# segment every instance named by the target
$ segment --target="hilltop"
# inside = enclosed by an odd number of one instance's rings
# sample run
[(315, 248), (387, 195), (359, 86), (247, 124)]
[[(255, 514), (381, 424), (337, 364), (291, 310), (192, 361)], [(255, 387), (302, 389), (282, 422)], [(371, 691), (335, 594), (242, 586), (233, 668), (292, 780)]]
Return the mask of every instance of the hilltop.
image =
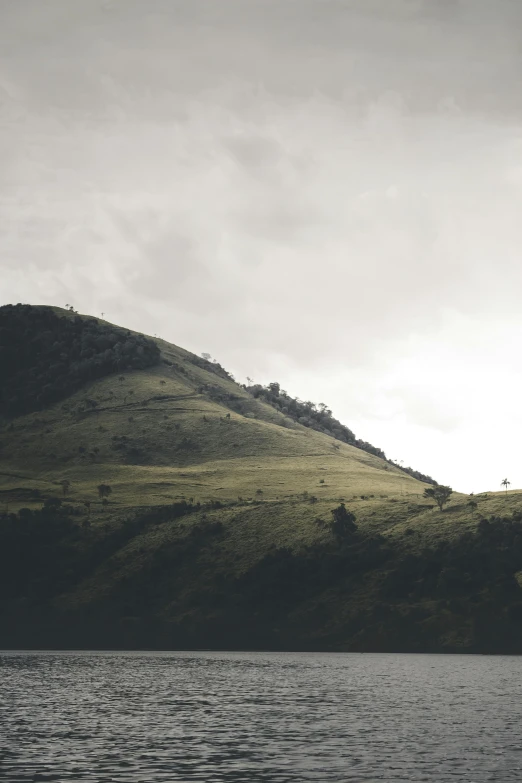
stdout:
[(63, 309), (20, 305), (0, 308), (0, 359), (3, 371), (0, 401), (0, 525), (1, 647), (257, 647), (291, 649), (460, 650), (522, 650), (518, 620), (522, 618), (522, 503), (517, 492), (477, 497), (476, 507), (456, 491), (442, 513), (422, 495), (434, 480), (410, 468), (407, 472), (387, 460), (381, 450), (361, 441), (323, 409), (304, 412), (275, 383), (265, 389), (242, 387), (219, 365), (168, 343)]

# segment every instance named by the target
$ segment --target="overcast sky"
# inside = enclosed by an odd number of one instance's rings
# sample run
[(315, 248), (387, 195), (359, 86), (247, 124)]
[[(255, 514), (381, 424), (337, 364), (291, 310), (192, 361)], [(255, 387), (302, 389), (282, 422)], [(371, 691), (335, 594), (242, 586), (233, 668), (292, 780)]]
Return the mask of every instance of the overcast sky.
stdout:
[(340, 420), (388, 454), (463, 492), (497, 490), (504, 476), (522, 488), (522, 370), (522, 2), (515, 0), (0, 0), (0, 303), (73, 304), (75, 308), (166, 339), (195, 352), (209, 352), (242, 381), (249, 375), (259, 382), (276, 381), (297, 397), (327, 403)]

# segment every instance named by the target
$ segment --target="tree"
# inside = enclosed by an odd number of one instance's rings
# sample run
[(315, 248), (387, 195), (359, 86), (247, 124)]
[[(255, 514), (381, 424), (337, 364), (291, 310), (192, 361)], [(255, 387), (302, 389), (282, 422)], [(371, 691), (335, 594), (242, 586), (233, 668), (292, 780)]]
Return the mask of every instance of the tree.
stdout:
[(453, 492), (452, 488), (448, 486), (440, 485), (439, 485), (425, 489), (423, 497), (429, 499), (433, 499), (437, 504), (440, 510), (442, 511), (444, 506), (448, 501)]
[(100, 499), (102, 499), (108, 497), (112, 492), (112, 488), (108, 485), (104, 484), (100, 484), (97, 488)]
[(512, 483), (506, 478), (501, 482), (501, 486), (504, 486), (507, 494), (508, 488), (508, 486)]
[(70, 486), (70, 481), (66, 479), (65, 479), (60, 482), (60, 483), (62, 487), (63, 493), (65, 495), (69, 492)]
[(331, 530), (339, 542), (343, 541), (347, 536), (356, 532), (357, 528), (355, 523), (356, 519), (355, 515), (347, 510), (344, 503), (342, 503), (336, 508), (331, 510), (333, 520), (331, 524)]

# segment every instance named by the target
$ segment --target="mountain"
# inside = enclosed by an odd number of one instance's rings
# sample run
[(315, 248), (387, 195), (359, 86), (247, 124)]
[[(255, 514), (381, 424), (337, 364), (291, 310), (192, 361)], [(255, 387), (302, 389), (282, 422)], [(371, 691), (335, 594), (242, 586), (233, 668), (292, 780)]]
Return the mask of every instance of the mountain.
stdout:
[(20, 305), (0, 307), (0, 647), (220, 648), (520, 652), (522, 646), (522, 505), (518, 492), (488, 494), (470, 498), (455, 492), (442, 511), (423, 495), (434, 479), (389, 463), (380, 450), (359, 440), (325, 408), (284, 398), (278, 384), (251, 388), (239, 386), (220, 365), (170, 344), (68, 310)]

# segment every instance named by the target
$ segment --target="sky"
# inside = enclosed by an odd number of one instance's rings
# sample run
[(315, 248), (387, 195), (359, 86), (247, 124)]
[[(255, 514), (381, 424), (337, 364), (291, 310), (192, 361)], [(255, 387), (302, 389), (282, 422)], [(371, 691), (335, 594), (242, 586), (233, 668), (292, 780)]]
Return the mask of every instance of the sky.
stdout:
[(170, 341), (197, 353), (208, 352), (244, 383), (247, 376), (262, 384), (275, 380), (299, 399), (325, 402), (342, 422), (388, 455), (464, 492), (497, 491), (504, 476), (522, 489), (522, 372), (519, 352), (522, 335), (522, 2), (515, 0), (253, 0), (0, 0), (0, 302), (64, 305)]

